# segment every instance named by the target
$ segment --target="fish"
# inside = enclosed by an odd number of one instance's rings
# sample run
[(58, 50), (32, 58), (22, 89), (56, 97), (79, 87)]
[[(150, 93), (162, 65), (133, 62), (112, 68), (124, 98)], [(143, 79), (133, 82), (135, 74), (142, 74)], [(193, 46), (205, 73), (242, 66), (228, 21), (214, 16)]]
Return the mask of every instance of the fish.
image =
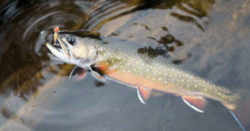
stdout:
[[(191, 108), (198, 112), (203, 113), (207, 103), (207, 99), (215, 100), (221, 103), (230, 110), (230, 112), (240, 127), (245, 130), (243, 126), (236, 116), (231, 110), (235, 110), (237, 107), (237, 103), (241, 98), (239, 93), (235, 93), (223, 87), (203, 79), (189, 72), (183, 70), (168, 62), (162, 58), (151, 58), (144, 54), (138, 53), (138, 49), (141, 45), (132, 43), (128, 41), (121, 40), (117, 38), (102, 37), (101, 39), (97, 39), (88, 37), (80, 37), (73, 34), (54, 32), (60, 34), (56, 37), (60, 46), (59, 47), (49, 43), (45, 43), (46, 46), (53, 56), (62, 61), (69, 64), (73, 64), (84, 70), (84, 75), (88, 71), (97, 79), (104, 82), (107, 80), (111, 80), (137, 89), (137, 97), (145, 105), (154, 90), (167, 93), (173, 94), (181, 97), (184, 103)], [(71, 77), (73, 73), (76, 68), (71, 73)]]

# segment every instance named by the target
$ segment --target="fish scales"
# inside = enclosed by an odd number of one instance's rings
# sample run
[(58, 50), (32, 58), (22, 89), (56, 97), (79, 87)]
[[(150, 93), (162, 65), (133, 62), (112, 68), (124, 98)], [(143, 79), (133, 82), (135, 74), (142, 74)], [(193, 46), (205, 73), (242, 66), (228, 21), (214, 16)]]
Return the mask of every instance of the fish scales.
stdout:
[(150, 58), (143, 54), (139, 54), (136, 50), (140, 47), (136, 44), (124, 41), (117, 41), (111, 40), (114, 42), (105, 42), (109, 44), (103, 44), (103, 42), (98, 40), (89, 40), (88, 38), (84, 38), (82, 43), (88, 43), (89, 46), (97, 46), (101, 51), (98, 56), (98, 61), (108, 61), (110, 68), (118, 71), (130, 73), (161, 84), (168, 88), (169, 83), (175, 87), (171, 89), (168, 89), (178, 95), (196, 95), (203, 96), (217, 100), (222, 102), (226, 101), (231, 104), (236, 102), (238, 100), (239, 96), (236, 94), (231, 93), (228, 89), (216, 85), (208, 81), (204, 80), (199, 77), (195, 76), (190, 73), (185, 72), (180, 69), (176, 68), (174, 65), (170, 64), (164, 60), (157, 58)]
[[(54, 56), (67, 63), (74, 64), (85, 70), (87, 69), (98, 79), (103, 80), (101, 75), (108, 76), (103, 79), (108, 77), (122, 84), (137, 88), (137, 95), (140, 101), (145, 105), (145, 100), (149, 98), (152, 89), (182, 96), (183, 102), (196, 111), (202, 113), (205, 106), (205, 102), (203, 97), (211, 98), (220, 102), (226, 107), (228, 108), (230, 113), (241, 129), (245, 131), (244, 127), (233, 111), (235, 111), (237, 107), (244, 98), (238, 93), (233, 92), (223, 87), (214, 84), (190, 73), (186, 72), (167, 62), (159, 57), (154, 58), (150, 58), (149, 51), (147, 55), (140, 51), (139, 44), (118, 39), (112, 39), (112, 37), (97, 38), (98, 40), (91, 38), (83, 38), (68, 34), (64, 35), (62, 40), (58, 34), (58, 30), (54, 30), (54, 41), (58, 40), (60, 47), (54, 47), (52, 44), (46, 43), (47, 48), (51, 51)], [(77, 70), (72, 70), (71, 75)], [(73, 42), (71, 46), (70, 42)], [(148, 47), (152, 47), (149, 44)], [(99, 70), (99, 72), (93, 69)], [(67, 40), (68, 37), (70, 41)]]

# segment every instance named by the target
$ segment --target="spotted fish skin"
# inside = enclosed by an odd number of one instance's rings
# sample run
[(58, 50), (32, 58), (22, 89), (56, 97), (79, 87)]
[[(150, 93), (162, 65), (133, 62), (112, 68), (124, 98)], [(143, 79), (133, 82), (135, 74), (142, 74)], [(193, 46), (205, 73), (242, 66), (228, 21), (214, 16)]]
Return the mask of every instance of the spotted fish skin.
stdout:
[[(229, 109), (234, 110), (240, 98), (239, 94), (231, 92), (227, 89), (223, 87), (216, 85), (201, 78), (178, 68), (174, 65), (169, 63), (162, 57), (157, 57), (153, 58), (145, 54), (141, 54), (139, 50), (143, 45), (134, 42), (128, 41), (123, 40), (112, 37), (103, 37), (98, 39), (87, 37), (80, 37), (70, 34), (65, 34), (63, 35), (57, 35), (57, 38), (62, 48), (55, 47), (51, 44), (47, 43), (46, 45), (51, 52), (59, 59), (67, 63), (74, 64), (80, 67), (84, 68), (88, 68), (92, 65), (98, 65), (103, 64), (107, 67), (103, 68), (100, 68), (104, 75), (109, 77), (113, 80), (115, 80), (121, 83), (126, 84), (132, 87), (141, 87), (148, 88), (160, 91), (174, 94), (178, 96), (192, 96), (203, 97), (212, 99), (216, 100), (220, 102)], [(72, 45), (67, 42), (67, 37), (70, 37), (71, 40), (74, 39), (74, 44)]]
[(145, 82), (149, 81), (153, 82), (155, 86), (151, 87), (145, 84), (138, 82), (126, 81), (128, 84), (137, 86), (138, 85), (143, 86), (147, 88), (152, 88), (161, 91), (174, 94), (180, 96), (200, 96), (216, 100), (222, 103), (230, 109), (234, 109), (240, 97), (239, 95), (231, 92), (227, 89), (223, 87), (214, 84), (201, 78), (178, 68), (174, 65), (167, 62), (162, 58), (150, 58), (149, 56), (138, 53), (138, 49), (142, 46), (140, 44), (113, 38), (103, 38), (102, 40), (98, 40), (89, 38), (79, 38), (77, 44), (84, 46), (93, 50), (90, 52), (96, 52), (96, 57), (90, 56), (93, 58), (96, 58), (91, 60), (96, 62), (94, 63), (104, 62), (107, 64), (112, 73), (110, 73), (106, 72), (107, 75), (112, 77), (113, 72), (118, 72), (122, 75), (123, 74), (132, 74), (137, 77), (134, 78), (141, 78), (145, 79)]
[[(153, 58), (149, 56), (151, 54), (143, 55), (140, 50), (142, 45), (130, 41), (126, 41), (109, 37), (91, 37), (86, 38), (73, 35), (75, 32), (64, 33), (59, 35), (60, 29), (54, 31), (54, 44), (46, 43), (47, 47), (55, 58), (66, 63), (74, 64), (83, 69), (82, 71), (86, 73), (86, 69), (91, 72), (94, 77), (98, 79), (106, 77), (131, 87), (135, 87), (137, 90), (137, 94), (140, 101), (145, 104), (145, 102), (150, 96), (152, 89), (177, 95), (182, 97), (183, 102), (196, 111), (202, 113), (206, 103), (204, 98), (208, 98), (216, 100), (220, 102), (229, 109), (229, 111), (234, 119), (242, 130), (245, 131), (244, 126), (234, 113), (237, 113), (236, 106), (239, 106), (244, 97), (239, 94), (233, 92), (223, 87), (216, 85), (201, 78), (178, 68), (174, 65), (170, 64), (160, 57)], [(59, 44), (59, 48), (57, 45), (57, 40)], [(96, 69), (102, 72), (96, 72)]]

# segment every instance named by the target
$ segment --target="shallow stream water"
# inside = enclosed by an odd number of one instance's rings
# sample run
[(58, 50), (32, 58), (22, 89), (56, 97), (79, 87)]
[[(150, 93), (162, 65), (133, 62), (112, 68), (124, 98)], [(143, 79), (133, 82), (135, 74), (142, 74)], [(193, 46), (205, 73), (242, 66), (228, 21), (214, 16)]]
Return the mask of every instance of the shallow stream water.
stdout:
[(77, 81), (68, 79), (69, 73), (74, 66), (50, 59), (49, 52), (44, 45), (55, 26), (59, 26), (62, 30), (74, 31), (79, 30), (97, 33), (105, 37), (113, 37), (142, 44), (138, 52), (147, 55), (152, 58), (161, 57), (180, 68), (226, 88), (234, 92), (243, 92), (244, 98), (243, 103), (236, 112), (239, 118), (248, 130), (250, 130), (250, 82), (250, 63), (249, 59), (250, 53), (250, 0), (231, 1), (223, 0), (1, 0), (0, 5), (0, 111), (0, 130), (7, 131), (11, 130), (28, 131), (52, 131), (56, 130), (67, 131), (126, 131), (131, 130), (144, 131), (155, 130), (164, 131), (168, 130), (175, 131), (185, 130), (216, 131), (226, 130), (231, 131), (241, 130), (226, 108), (216, 101), (209, 101), (204, 113), (196, 112), (184, 104), (180, 98), (170, 94), (155, 95), (144, 105), (139, 102), (135, 89), (111, 81), (104, 84), (98, 82), (90, 74), (83, 80)]

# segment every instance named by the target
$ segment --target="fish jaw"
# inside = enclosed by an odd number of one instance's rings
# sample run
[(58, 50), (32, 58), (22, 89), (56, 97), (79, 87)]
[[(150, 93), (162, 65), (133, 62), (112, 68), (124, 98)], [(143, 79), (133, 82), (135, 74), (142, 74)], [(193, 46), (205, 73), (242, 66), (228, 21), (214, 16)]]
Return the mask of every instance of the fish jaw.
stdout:
[(65, 60), (65, 63), (69, 58), (68, 57), (70, 56), (66, 56), (63, 52), (62, 49), (58, 49), (51, 45), (52, 44), (46, 43), (46, 46), (50, 51), (53, 55), (61, 60)]
[[(71, 64), (77, 65), (79, 67), (83, 68), (87, 68), (92, 64), (93, 64), (92, 60), (88, 59), (88, 56), (87, 58), (89, 52), (87, 47), (84, 43), (78, 42), (77, 42), (75, 46), (72, 46), (65, 38), (70, 36), (59, 36), (59, 33), (55, 41), (58, 41), (60, 47), (56, 47), (49, 43), (46, 43), (46, 47), (48, 48), (52, 55), (56, 57), (56, 59), (57, 59), (66, 63)], [(78, 51), (82, 49), (84, 53)], [(83, 48), (84, 49), (86, 50), (84, 52)]]
[(76, 59), (70, 55), (66, 55), (68, 54), (64, 52), (63, 49), (61, 49), (57, 48), (52, 45), (48, 43), (46, 43), (46, 46), (52, 54), (54, 56), (58, 59), (66, 63), (73, 64), (80, 66), (84, 68), (85, 67), (80, 64), (81, 63), (79, 59)]
[(55, 47), (48, 43), (46, 43), (46, 46), (53, 55), (58, 59), (63, 61), (64, 62), (74, 64), (77, 62), (73, 62), (75, 61), (71, 59), (70, 56), (66, 55), (63, 51), (63, 49), (59, 49)]

